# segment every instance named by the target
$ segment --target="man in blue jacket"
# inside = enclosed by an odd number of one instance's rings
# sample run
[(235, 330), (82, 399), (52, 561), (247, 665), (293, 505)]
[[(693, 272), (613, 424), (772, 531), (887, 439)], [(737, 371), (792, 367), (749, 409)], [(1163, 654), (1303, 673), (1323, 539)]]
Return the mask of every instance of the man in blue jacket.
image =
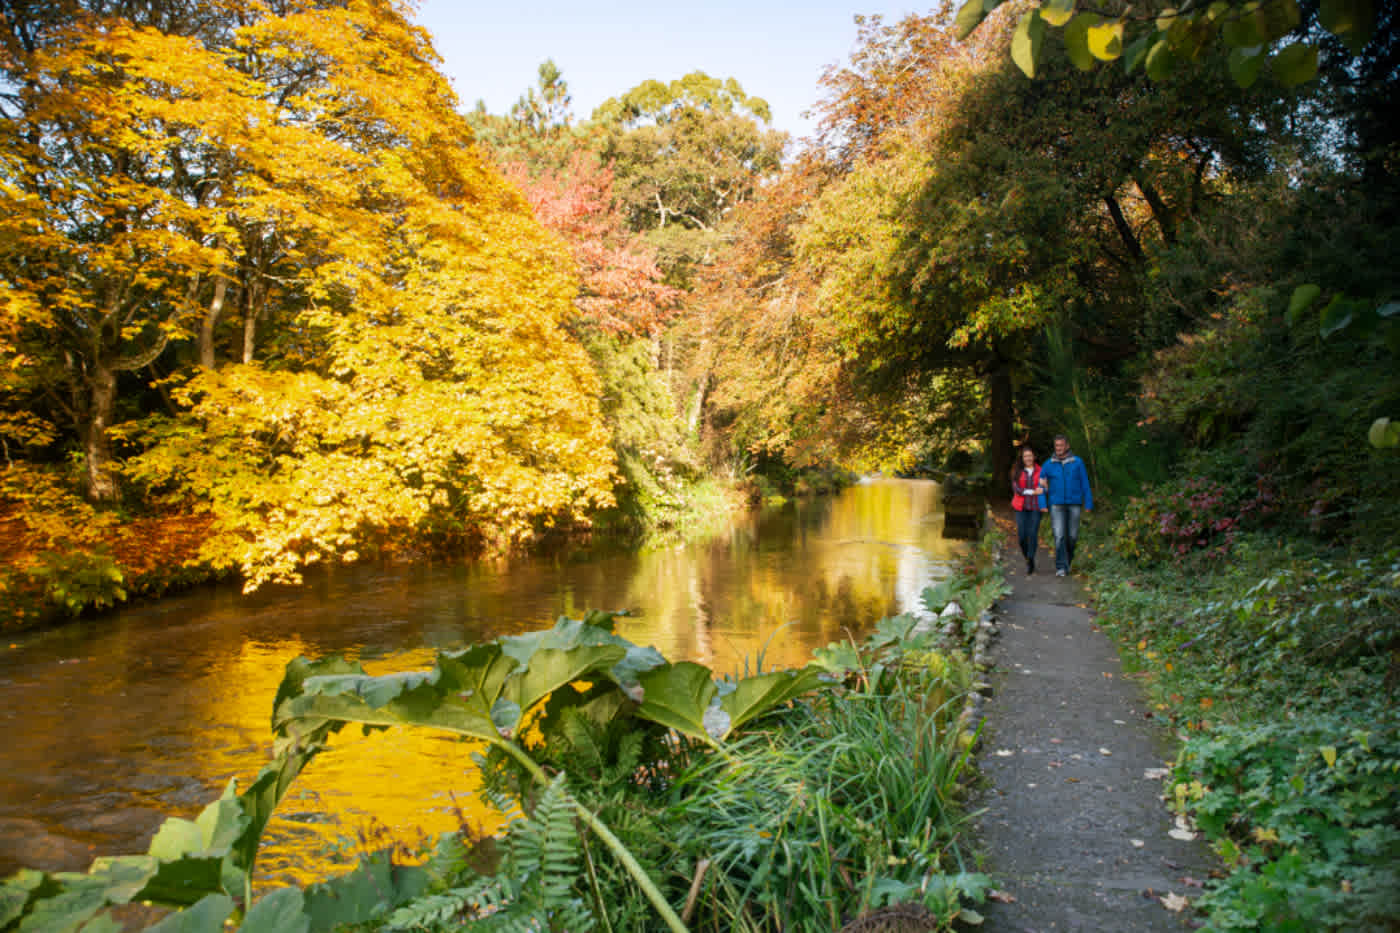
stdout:
[(1077, 542), (1080, 519), (1082, 510), (1092, 510), (1093, 502), (1086, 468), (1083, 463), (1071, 450), (1066, 435), (1059, 435), (1054, 438), (1054, 457), (1042, 467), (1042, 478), (1045, 483), (1055, 545), (1056, 577), (1063, 577), (1069, 574)]

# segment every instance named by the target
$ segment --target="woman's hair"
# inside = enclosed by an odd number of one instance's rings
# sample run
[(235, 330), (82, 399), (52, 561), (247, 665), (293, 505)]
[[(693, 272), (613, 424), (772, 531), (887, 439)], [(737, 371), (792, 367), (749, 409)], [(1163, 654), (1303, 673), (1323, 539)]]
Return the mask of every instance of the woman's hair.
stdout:
[(1024, 453), (1029, 450), (1035, 459), (1035, 451), (1031, 444), (1023, 444), (1019, 449), (1017, 458), (1010, 472), (1010, 478), (1014, 481), (1018, 473), (1024, 469)]

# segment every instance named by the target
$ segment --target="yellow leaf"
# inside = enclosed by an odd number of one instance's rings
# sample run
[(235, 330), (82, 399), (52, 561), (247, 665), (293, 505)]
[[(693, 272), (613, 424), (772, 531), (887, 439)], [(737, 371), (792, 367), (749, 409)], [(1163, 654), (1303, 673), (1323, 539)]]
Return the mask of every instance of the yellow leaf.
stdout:
[(1087, 42), (1089, 50), (1094, 57), (1104, 61), (1111, 61), (1116, 59), (1122, 54), (1122, 39), (1124, 28), (1122, 21), (1109, 21), (1104, 23), (1090, 27), (1088, 31)]
[(1337, 750), (1335, 746), (1322, 746), (1319, 750), (1322, 756), (1328, 765), (1329, 769), (1335, 767), (1337, 756)]

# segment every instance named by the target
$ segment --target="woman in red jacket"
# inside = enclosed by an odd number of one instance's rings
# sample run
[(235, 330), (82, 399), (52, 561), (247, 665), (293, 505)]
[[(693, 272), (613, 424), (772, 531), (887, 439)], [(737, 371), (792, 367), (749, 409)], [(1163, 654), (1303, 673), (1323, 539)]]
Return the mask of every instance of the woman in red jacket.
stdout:
[(1037, 463), (1033, 448), (1026, 444), (1021, 451), (1021, 465), (1012, 469), (1012, 506), (1015, 512), (1020, 548), (1027, 562), (1027, 575), (1035, 572), (1035, 559), (1038, 546), (1038, 532), (1042, 513), (1046, 511), (1045, 485), (1041, 478), (1041, 466)]

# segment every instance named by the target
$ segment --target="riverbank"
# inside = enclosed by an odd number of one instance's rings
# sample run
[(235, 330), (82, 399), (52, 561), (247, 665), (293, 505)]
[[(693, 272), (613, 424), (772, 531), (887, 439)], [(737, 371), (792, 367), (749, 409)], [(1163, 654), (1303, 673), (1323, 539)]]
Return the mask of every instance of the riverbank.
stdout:
[[(563, 620), (552, 630), (496, 639), (439, 657), (436, 675), (364, 677), (342, 660), (292, 664), (277, 695), (278, 760), (242, 796), (208, 810), (203, 824), (225, 841), (236, 838), (218, 876), (200, 875), (213, 886), (248, 871), (265, 815), (304, 762), (342, 720), (463, 729), (497, 749), (485, 759), (486, 798), (527, 814), (495, 841), (469, 831), (446, 841), (425, 869), (391, 869), (381, 860), (327, 884), (260, 891), (243, 929), (252, 930), (271, 913), (306, 914), (314, 931), (367, 920), (360, 907), (387, 905), (395, 928), (446, 930), (488, 913), (506, 912), (512, 919), (602, 916), (613, 930), (677, 928), (657, 906), (657, 893), (692, 929), (827, 931), (916, 916), (937, 930), (976, 916), (971, 906), (991, 889), (964, 844), (970, 738), (959, 727), (976, 674), (961, 652), (942, 648), (940, 628), (907, 614), (883, 619), (862, 641), (836, 636), (798, 673), (768, 669), (783, 646), (771, 642), (730, 678), (691, 661), (669, 666), (653, 651), (617, 639), (602, 628), (627, 619)], [(16, 910), (99, 908), (101, 902), (130, 895), (155, 865), (120, 860), (103, 862), (85, 883), (83, 904), (50, 902), (75, 877), (15, 881), (8, 893)], [(994, 570), (975, 560), (926, 599), (930, 611), (956, 600), (972, 614), (999, 589)], [(876, 484), (866, 497), (882, 519), (925, 525), (882, 497), (886, 493), (932, 495), (924, 484)], [(161, 872), (184, 875), (196, 855), (160, 845)], [(236, 887), (210, 893), (202, 911), (230, 910), (245, 893)], [(479, 685), (492, 718), (472, 717), (464, 683)], [(533, 708), (528, 731), (497, 717), (514, 708), (523, 721)], [(255, 827), (234, 818), (247, 801), (257, 808)], [(569, 817), (580, 805), (590, 814), (584, 827)], [(849, 543), (850, 525), (836, 520), (835, 534)], [(178, 835), (172, 827), (156, 836), (174, 845)], [(384, 928), (383, 910), (364, 928)]]
[[(84, 500), (59, 471), (15, 463), (0, 471), (0, 632), (15, 634), (49, 627), (86, 615), (91, 616), (131, 602), (157, 599), (197, 585), (238, 580), (237, 567), (217, 566), (204, 556), (215, 530), (212, 514), (157, 504), (135, 508), (99, 508)], [(737, 513), (782, 496), (826, 495), (849, 485), (852, 475), (833, 472), (794, 476), (788, 485), (750, 480), (734, 483), (709, 477), (672, 491), (664, 503), (606, 516), (595, 532), (636, 543), (638, 547), (669, 546), (712, 531)], [(347, 555), (345, 562), (432, 558), (469, 559), (493, 556), (484, 544), (455, 539), (451, 542), (388, 540), (373, 554)], [(560, 527), (514, 552), (523, 553), (558, 547), (561, 538), (578, 539), (595, 534), (594, 528)]]
[(1173, 805), (1205, 835), (1224, 862), (1223, 876), (1209, 882), (1199, 904), (1213, 930), (1386, 930), (1400, 921), (1400, 644), (1400, 554), (1391, 542), (1325, 542), (1277, 533), (1241, 534), (1223, 560), (1203, 552), (1146, 566), (1131, 558), (1132, 550), (1099, 526), (1091, 528), (1087, 567), (1102, 626), (1120, 645), (1126, 663), (1151, 692), (1158, 715), (1170, 722), (1184, 741), (1172, 773)]

